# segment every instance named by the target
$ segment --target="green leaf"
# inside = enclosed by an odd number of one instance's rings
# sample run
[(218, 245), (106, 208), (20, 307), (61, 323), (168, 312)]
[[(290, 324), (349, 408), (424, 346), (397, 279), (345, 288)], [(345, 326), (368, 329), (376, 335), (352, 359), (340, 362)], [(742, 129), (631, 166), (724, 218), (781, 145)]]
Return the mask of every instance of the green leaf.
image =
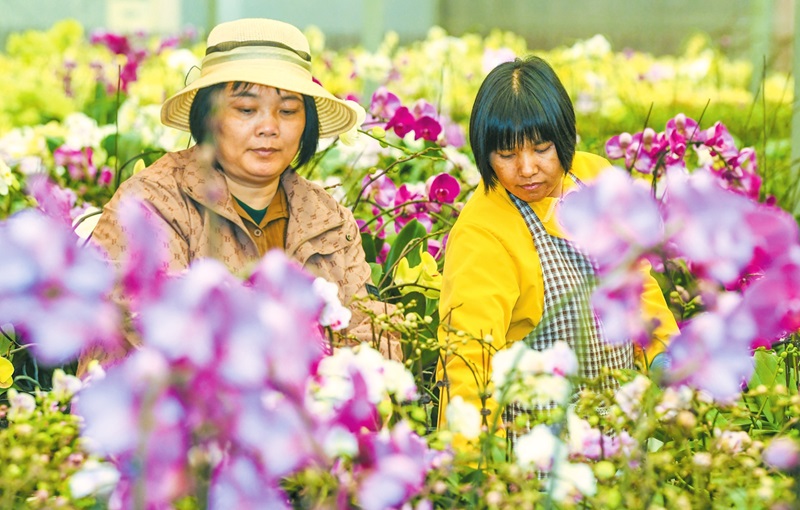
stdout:
[(383, 276), (383, 269), (381, 265), (374, 262), (369, 262), (371, 270), (371, 280), (374, 285), (377, 286), (380, 284), (381, 279)]
[[(384, 272), (390, 274), (398, 261), (404, 253), (409, 244), (424, 237), (427, 233), (423, 225), (416, 220), (411, 220), (399, 233), (393, 243), (384, 265)], [(408, 258), (410, 266), (413, 267), (421, 262), (419, 250), (412, 250), (412, 253), (405, 254)], [(414, 252), (416, 252), (416, 260), (414, 260)], [(425, 244), (423, 240), (422, 244)]]
[(48, 136), (45, 138), (48, 149), (52, 154), (58, 147), (64, 144), (64, 139), (61, 137), (53, 137)]
[(376, 260), (376, 256), (375, 243), (373, 238), (370, 234), (361, 232), (362, 247), (364, 249), (366, 261), (373, 264)]

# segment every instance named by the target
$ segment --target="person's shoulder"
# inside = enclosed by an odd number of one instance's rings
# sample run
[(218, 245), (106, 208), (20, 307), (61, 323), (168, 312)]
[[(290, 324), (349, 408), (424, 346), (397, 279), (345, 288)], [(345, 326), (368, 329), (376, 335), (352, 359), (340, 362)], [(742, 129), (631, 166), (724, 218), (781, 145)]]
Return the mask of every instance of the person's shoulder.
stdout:
[(579, 178), (583, 180), (592, 180), (605, 170), (612, 166), (608, 160), (598, 155), (581, 151), (576, 151), (573, 162), (571, 171)]
[(502, 215), (504, 211), (513, 209), (513, 205), (507, 195), (506, 191), (499, 183), (493, 188), (487, 189), (482, 180), (468, 199), (459, 215), (460, 220), (482, 223), (496, 224), (498, 215)]
[(309, 180), (299, 175), (295, 172), (286, 171), (282, 176), (281, 182), (291, 208), (293, 204), (300, 202), (312, 206), (309, 208), (319, 210), (320, 208), (332, 211), (336, 211), (345, 218), (352, 215), (351, 211), (336, 200), (327, 189), (323, 188), (320, 184)]
[(187, 149), (173, 152), (167, 152), (147, 167), (134, 174), (123, 182), (124, 187), (146, 187), (154, 185), (172, 185), (177, 184), (181, 175), (185, 172), (188, 166), (196, 165), (195, 147)]

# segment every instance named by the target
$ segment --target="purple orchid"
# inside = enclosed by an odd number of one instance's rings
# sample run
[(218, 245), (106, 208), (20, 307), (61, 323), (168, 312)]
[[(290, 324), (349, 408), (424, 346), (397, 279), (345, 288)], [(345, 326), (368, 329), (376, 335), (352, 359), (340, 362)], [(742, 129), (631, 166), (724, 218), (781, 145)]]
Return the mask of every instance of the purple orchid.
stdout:
[(427, 473), (431, 466), (430, 453), (424, 440), (414, 433), (406, 422), (399, 422), (391, 432), (385, 430), (375, 434), (361, 435), (361, 444), (364, 472), (356, 473), (361, 479), (358, 491), (359, 506), (365, 510), (380, 510), (398, 507), (421, 490)]
[(120, 201), (118, 214), (120, 223), (128, 238), (128, 246), (122, 260), (118, 261), (120, 265), (120, 282), (127, 301), (135, 312), (139, 307), (139, 301), (150, 301), (158, 295), (166, 278), (169, 265), (168, 243), (163, 231), (164, 226), (159, 217), (143, 203), (135, 198)]
[(732, 401), (740, 394), (743, 383), (749, 380), (754, 370), (754, 364), (750, 348), (751, 344), (758, 334), (758, 318), (748, 311), (746, 306), (742, 306), (742, 297), (734, 293), (726, 293), (718, 296), (715, 307), (693, 318), (670, 343), (668, 350), (671, 360), (671, 365), (667, 372), (667, 377), (672, 387), (687, 384), (697, 389), (704, 390), (720, 401)]
[(758, 237), (748, 226), (746, 218), (755, 208), (755, 203), (742, 196), (723, 189), (710, 173), (699, 170), (689, 176), (679, 172), (668, 173), (664, 212), (666, 217), (666, 229), (677, 252), (688, 260), (699, 276), (710, 278), (724, 285), (729, 285), (737, 282), (753, 257), (753, 251)]
[(642, 181), (632, 179), (623, 169), (611, 168), (601, 174), (595, 182), (583, 189), (567, 194), (557, 212), (559, 220), (573, 241), (597, 262), (598, 270), (603, 274), (621, 263), (631, 263), (641, 255), (664, 241), (662, 221), (658, 206), (646, 187), (641, 186)]
[(30, 339), (34, 353), (44, 363), (54, 365), (72, 361), (83, 349), (100, 344), (112, 349), (118, 340), (120, 318), (117, 308), (108, 298), (114, 282), (113, 272), (92, 248), (79, 248), (76, 237), (70, 228), (49, 218), (39, 211), (31, 209), (19, 213), (0, 225), (0, 270), (4, 276), (0, 285), (0, 321), (10, 322)]
[(466, 145), (466, 135), (463, 127), (458, 123), (454, 121), (449, 117), (445, 115), (440, 115), (440, 121), (444, 134), (443, 146), (459, 149)]
[(276, 481), (266, 482), (267, 477), (259, 463), (250, 457), (242, 455), (237, 455), (227, 458), (214, 469), (209, 490), (209, 510), (244, 509), (251, 508), (290, 509), (288, 498), (284, 492), (279, 488)]
[(425, 116), (433, 118), (437, 118), (437, 112), (435, 107), (424, 99), (420, 99), (416, 101), (411, 109), (411, 113), (418, 119)]
[(591, 304), (601, 323), (608, 342), (613, 345), (620, 345), (627, 341), (632, 341), (641, 346), (645, 347), (649, 345), (652, 329), (647, 327), (642, 318), (641, 305), (641, 299), (643, 288), (642, 273), (635, 271), (630, 271), (610, 275), (605, 277), (594, 291), (591, 298)]

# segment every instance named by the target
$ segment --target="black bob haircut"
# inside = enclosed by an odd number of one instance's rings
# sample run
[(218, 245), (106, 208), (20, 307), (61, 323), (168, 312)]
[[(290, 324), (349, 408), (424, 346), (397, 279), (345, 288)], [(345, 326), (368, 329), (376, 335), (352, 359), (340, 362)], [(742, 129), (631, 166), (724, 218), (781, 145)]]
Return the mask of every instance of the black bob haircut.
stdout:
[(498, 181), (496, 174), (490, 164), (491, 152), (521, 148), (527, 142), (532, 143), (551, 142), (555, 145), (560, 163), (565, 172), (571, 168), (576, 146), (576, 123), (573, 104), (562, 83), (550, 65), (539, 57), (532, 56), (500, 64), (489, 73), (479, 88), (470, 117), (469, 132), (470, 142), (477, 166), (485, 184), (487, 192), (495, 187)]
[[(190, 133), (197, 144), (212, 142), (212, 134), (210, 129), (213, 118), (214, 99), (218, 93), (227, 87), (230, 83), (221, 83), (199, 89), (194, 98), (190, 110), (189, 121)], [(305, 113), (305, 126), (300, 141), (296, 163), (291, 170), (301, 167), (310, 161), (316, 152), (319, 140), (319, 118), (316, 103), (312, 96), (302, 95)], [(246, 82), (231, 82), (232, 92), (247, 91), (254, 84)]]

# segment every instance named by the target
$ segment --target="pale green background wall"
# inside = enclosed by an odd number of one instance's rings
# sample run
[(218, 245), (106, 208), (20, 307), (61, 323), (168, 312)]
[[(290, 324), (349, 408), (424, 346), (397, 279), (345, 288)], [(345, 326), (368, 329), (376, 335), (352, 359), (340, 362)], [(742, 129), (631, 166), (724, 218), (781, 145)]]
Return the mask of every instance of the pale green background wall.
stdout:
[[(204, 33), (210, 20), (220, 21), (248, 16), (275, 17), (303, 27), (314, 24), (323, 30), (331, 47), (367, 42), (370, 47), (387, 29), (398, 32), (403, 42), (424, 37), (429, 27), (439, 25), (455, 36), (473, 30), (483, 34), (494, 28), (512, 30), (526, 38), (532, 48), (550, 48), (603, 33), (617, 50), (629, 47), (658, 54), (677, 53), (689, 35), (698, 30), (710, 34), (729, 52), (746, 56), (758, 37), (769, 38), (773, 60), (787, 59), (782, 53), (790, 53), (794, 30), (793, 0), (64, 0), (0, 0), (0, 42), (4, 42), (8, 32), (28, 28), (47, 28), (55, 21), (68, 17), (78, 18), (88, 29), (133, 26), (161, 32), (172, 32), (190, 24)], [(767, 16), (757, 14), (767, 9)]]

